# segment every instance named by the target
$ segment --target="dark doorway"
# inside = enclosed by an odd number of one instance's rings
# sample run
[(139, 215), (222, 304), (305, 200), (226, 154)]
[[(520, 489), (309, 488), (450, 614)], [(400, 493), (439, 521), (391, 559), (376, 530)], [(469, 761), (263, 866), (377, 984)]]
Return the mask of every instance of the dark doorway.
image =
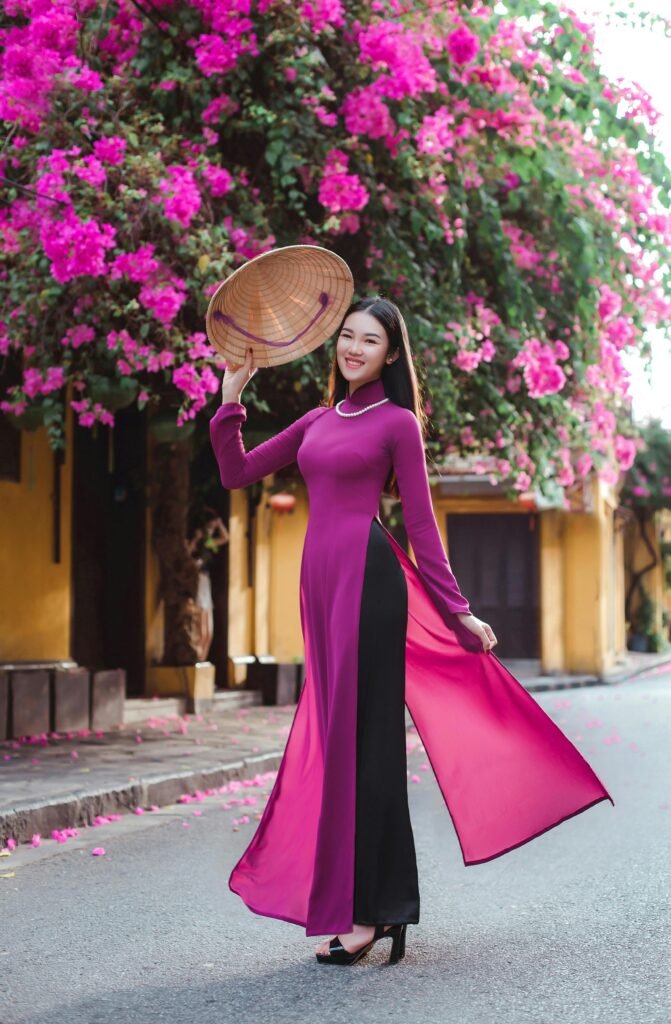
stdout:
[[(192, 514), (198, 520), (211, 515), (220, 517), (227, 531), (230, 531), (230, 492), (221, 485), (218, 466), (209, 435), (209, 420), (198, 421), (196, 439), (191, 467)], [(211, 580), (213, 628), (212, 642), (208, 658), (215, 666), (215, 688), (225, 690), (228, 686), (229, 544), (225, 543), (209, 558), (207, 566)]]
[(80, 664), (89, 668), (125, 668), (127, 675), (127, 692), (130, 697), (144, 694), (145, 656), (145, 492), (146, 472), (145, 415), (134, 407), (117, 412), (114, 430), (99, 425), (94, 429), (75, 427), (74, 443), (72, 539), (72, 656)]
[(539, 594), (538, 519), (535, 514), (456, 514), (447, 516), (447, 527), (450, 563), (462, 591), (467, 598), (475, 615), (490, 623), (499, 641), (495, 653), (503, 658), (538, 658), (540, 653), (539, 634)]
[[(229, 544), (224, 544), (212, 560), (210, 570), (213, 606), (213, 636), (209, 659), (216, 667), (215, 685), (217, 689), (225, 689), (228, 685), (228, 634), (229, 604), (228, 600), (229, 580)], [(229, 529), (229, 492), (222, 489), (222, 500), (218, 502), (220, 515), (228, 531)]]

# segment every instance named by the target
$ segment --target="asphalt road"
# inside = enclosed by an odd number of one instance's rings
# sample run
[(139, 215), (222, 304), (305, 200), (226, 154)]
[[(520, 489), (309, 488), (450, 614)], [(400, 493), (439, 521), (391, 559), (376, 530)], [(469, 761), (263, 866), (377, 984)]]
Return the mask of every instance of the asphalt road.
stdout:
[[(302, 928), (253, 915), (226, 886), (229, 872), (250, 839), (263, 800), (263, 789), (245, 789), (259, 804), (225, 810), (220, 796), (87, 830), (60, 847), (53, 842), (0, 859), (0, 891), (0, 1021), (4, 1024), (155, 1024), (221, 1024), (383, 1021), (433, 1024), (670, 1024), (671, 1012), (671, 674), (660, 674), (615, 686), (536, 694), (537, 700), (584, 753), (613, 795), (615, 807), (603, 802), (514, 851), (486, 864), (464, 867), (446, 807), (419, 748), (409, 754), (409, 769), (422, 781), (408, 784), (420, 875), (421, 923), (408, 929), (406, 960), (388, 967), (383, 943), (354, 969), (320, 966), (312, 953), (318, 938), (306, 937)], [(233, 818), (246, 813), (251, 821), (233, 829)], [(92, 856), (93, 847), (105, 848), (105, 856)]]

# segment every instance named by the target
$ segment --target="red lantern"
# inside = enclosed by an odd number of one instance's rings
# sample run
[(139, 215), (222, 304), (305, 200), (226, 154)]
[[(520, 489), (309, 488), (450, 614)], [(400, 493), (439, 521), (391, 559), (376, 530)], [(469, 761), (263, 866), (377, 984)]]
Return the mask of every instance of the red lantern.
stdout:
[(290, 512), (294, 510), (296, 503), (296, 497), (292, 494), (284, 492), (280, 492), (274, 494), (269, 497), (269, 505), (273, 511), (282, 513), (286, 512)]
[(529, 511), (536, 511), (537, 507), (534, 493), (528, 491), (520, 494), (518, 501), (521, 507)]

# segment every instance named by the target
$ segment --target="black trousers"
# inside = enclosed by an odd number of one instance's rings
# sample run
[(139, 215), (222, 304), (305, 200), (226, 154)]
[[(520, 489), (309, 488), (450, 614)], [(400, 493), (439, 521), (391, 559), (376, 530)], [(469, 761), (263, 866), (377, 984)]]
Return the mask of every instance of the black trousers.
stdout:
[(405, 576), (391, 545), (378, 520), (373, 519), (368, 542), (361, 605), (358, 664), (356, 806), (354, 921), (361, 924), (394, 923), (419, 923), (419, 890), (415, 848), (408, 803), (405, 713), (405, 653), (408, 601)]

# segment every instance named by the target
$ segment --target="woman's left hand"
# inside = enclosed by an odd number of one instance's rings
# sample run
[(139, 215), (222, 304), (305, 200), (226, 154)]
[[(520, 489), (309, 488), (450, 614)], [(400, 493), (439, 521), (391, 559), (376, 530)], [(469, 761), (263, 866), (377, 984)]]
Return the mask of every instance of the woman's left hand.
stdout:
[(496, 636), (488, 623), (484, 622), (471, 613), (466, 614), (462, 613), (457, 615), (464, 626), (481, 639), (483, 646), (483, 651), (488, 654), (494, 646), (498, 643)]

